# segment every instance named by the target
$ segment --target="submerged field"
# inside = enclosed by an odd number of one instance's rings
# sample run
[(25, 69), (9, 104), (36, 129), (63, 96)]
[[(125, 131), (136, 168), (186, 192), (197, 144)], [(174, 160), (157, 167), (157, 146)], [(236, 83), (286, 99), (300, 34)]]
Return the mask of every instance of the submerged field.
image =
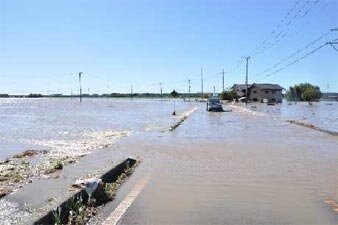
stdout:
[[(338, 140), (336, 136), (286, 122), (291, 119), (312, 124), (326, 130), (337, 131), (338, 117), (338, 104), (327, 105), (319, 102), (312, 107), (305, 104), (268, 106), (262, 105), (249, 106), (237, 105), (225, 105), (233, 112), (219, 113), (206, 113), (204, 103), (194, 103), (176, 102), (177, 117), (172, 116), (173, 102), (150, 100), (114, 100), (110, 99), (86, 100), (81, 104), (75, 100), (65, 99), (0, 99), (0, 155), (2, 172), (14, 177), (19, 182), (14, 182), (13, 178), (0, 180), (0, 187), (14, 193), (0, 199), (1, 225), (20, 220), (23, 225), (42, 214), (45, 208), (53, 209), (60, 202), (72, 193), (71, 185), (76, 179), (90, 175), (101, 174), (115, 163), (129, 156), (139, 158), (142, 162), (129, 181), (121, 187), (114, 202), (101, 209), (90, 224), (100, 224), (128, 193), (134, 184), (145, 176), (150, 176), (148, 183), (122, 218), (121, 224), (226, 224), (337, 224), (337, 179)], [(175, 130), (169, 131), (172, 127), (183, 119), (187, 119)], [(35, 150), (33, 155), (19, 155), (28, 149)], [(54, 170), (58, 162), (62, 162), (62, 170)], [(39, 195), (33, 193), (39, 190)]]

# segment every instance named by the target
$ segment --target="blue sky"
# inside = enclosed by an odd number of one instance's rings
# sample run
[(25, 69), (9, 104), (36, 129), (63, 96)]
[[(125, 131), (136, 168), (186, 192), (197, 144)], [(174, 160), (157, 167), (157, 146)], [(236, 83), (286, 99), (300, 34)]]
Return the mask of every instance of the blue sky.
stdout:
[[(175, 88), (180, 92), (187, 92), (187, 79), (192, 79), (192, 92), (200, 91), (200, 70), (202, 66), (205, 79), (205, 91), (212, 91), (214, 84), (217, 90), (221, 90), (221, 70), (225, 70), (225, 86), (243, 82), (245, 77), (245, 63), (237, 65), (242, 56), (250, 55), (249, 68), (249, 82), (277, 83), (285, 87), (302, 82), (309, 82), (319, 86), (325, 92), (329, 83), (329, 91), (338, 91), (338, 52), (328, 45), (295, 64), (271, 76), (266, 76), (325, 43), (338, 37), (338, 31), (330, 32), (330, 28), (338, 28), (338, 0), (178, 0), (165, 1), (157, 0), (117, 1), (109, 0), (95, 1), (75, 0), (69, 1), (63, 0), (55, 1), (35, 0), (30, 1), (0, 0), (0, 93), (63, 93), (78, 92), (78, 72), (83, 71), (83, 89), (91, 93), (128, 92), (132, 84), (135, 92), (159, 92), (159, 82), (164, 83), (163, 88), (166, 93)], [(258, 74), (281, 61), (284, 62), (260, 75)], [(290, 57), (295, 52), (310, 44), (307, 48)]]

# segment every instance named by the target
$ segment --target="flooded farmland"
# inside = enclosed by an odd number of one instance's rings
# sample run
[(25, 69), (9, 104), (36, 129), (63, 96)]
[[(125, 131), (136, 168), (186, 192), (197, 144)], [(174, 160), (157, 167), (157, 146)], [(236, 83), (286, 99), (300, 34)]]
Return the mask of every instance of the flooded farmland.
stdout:
[[(136, 182), (146, 176), (150, 176), (147, 184), (121, 219), (120, 224), (337, 224), (337, 196), (338, 140), (336, 136), (288, 123), (288, 119), (305, 121), (327, 130), (337, 131), (338, 104), (315, 103), (313, 107), (300, 103), (293, 105), (284, 104), (273, 106), (258, 105), (252, 108), (240, 104), (223, 106), (233, 112), (217, 113), (206, 112), (204, 103), (176, 102), (177, 117), (172, 116), (173, 102), (169, 101), (143, 100), (85, 100), (82, 105), (75, 100), (65, 99), (7, 99), (0, 101), (0, 144), (1, 148), (0, 155), (2, 160), (29, 149), (46, 150), (47, 153), (34, 155), (34, 159), (25, 158), (33, 172), (10, 194), (0, 199), (1, 224), (17, 223), (28, 224), (43, 213), (45, 208), (54, 209), (56, 204), (68, 195), (70, 185), (78, 178), (89, 173), (94, 174), (107, 169), (111, 163), (131, 156), (141, 159), (141, 164), (129, 181), (121, 187), (115, 201), (104, 207), (90, 223), (101, 224), (105, 219), (124, 198)], [(41, 175), (40, 171), (59, 159), (66, 160), (75, 160), (58, 173), (58, 177)], [(184, 116), (188, 117), (181, 125), (171, 132), (170, 128)], [(39, 195), (31, 194), (38, 186), (40, 191)], [(20, 218), (12, 217), (14, 211)], [(47, 200), (55, 197), (55, 201)]]

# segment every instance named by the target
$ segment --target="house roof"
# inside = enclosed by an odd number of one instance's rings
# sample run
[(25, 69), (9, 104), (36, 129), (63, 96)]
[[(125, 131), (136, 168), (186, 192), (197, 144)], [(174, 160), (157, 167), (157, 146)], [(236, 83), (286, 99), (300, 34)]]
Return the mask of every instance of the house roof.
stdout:
[[(248, 89), (253, 88), (251, 87), (256, 87), (265, 90), (283, 90), (284, 88), (277, 84), (273, 84), (263, 83), (262, 84), (258, 83), (254, 83), (252, 84), (248, 84)], [(231, 88), (231, 89), (235, 90), (233, 89), (241, 90), (246, 89), (246, 84), (234, 84)]]
[[(246, 89), (246, 84), (235, 84), (230, 88), (233, 89), (237, 89), (241, 90)], [(251, 86), (251, 84), (248, 84), (248, 88), (252, 87)]]
[(274, 90), (283, 90), (284, 88), (277, 84), (266, 84), (268, 83), (262, 84), (255, 83), (251, 85), (253, 86), (251, 87), (256, 87), (261, 89)]

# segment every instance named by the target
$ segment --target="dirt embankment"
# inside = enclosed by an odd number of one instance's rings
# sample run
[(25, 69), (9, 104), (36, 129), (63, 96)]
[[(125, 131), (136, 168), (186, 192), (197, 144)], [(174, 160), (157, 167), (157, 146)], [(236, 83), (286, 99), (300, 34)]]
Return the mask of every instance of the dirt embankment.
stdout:
[(197, 107), (194, 107), (194, 108), (186, 112), (185, 112), (178, 116), (178, 121), (172, 125), (169, 129), (169, 131), (173, 131), (183, 123), (191, 114), (197, 110)]
[(336, 132), (328, 130), (323, 129), (316, 126), (312, 124), (301, 122), (293, 120), (287, 120), (288, 123), (289, 121), (289, 123), (304, 127), (315, 130), (329, 134), (334, 136), (338, 136), (338, 132)]

